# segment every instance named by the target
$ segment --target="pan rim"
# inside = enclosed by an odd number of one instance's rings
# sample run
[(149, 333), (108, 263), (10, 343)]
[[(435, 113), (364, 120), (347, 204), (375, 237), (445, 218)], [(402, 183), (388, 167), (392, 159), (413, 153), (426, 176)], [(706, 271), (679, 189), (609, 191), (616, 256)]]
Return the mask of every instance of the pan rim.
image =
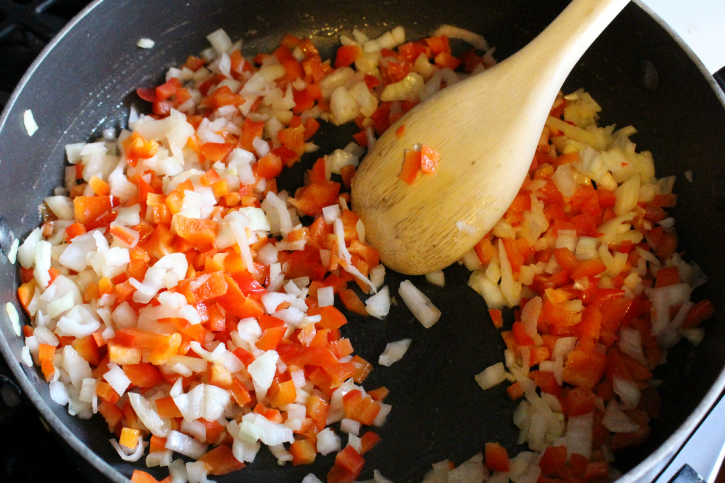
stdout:
[[(10, 346), (5, 337), (0, 337), (0, 352), (8, 363), (8, 366), (16, 379), (24, 394), (32, 403), (35, 408), (55, 432), (79, 455), (105, 476), (115, 483), (125, 483), (129, 480), (115, 468), (85, 445), (57, 416), (31, 383), (24, 369), (13, 354)], [(50, 54), (59, 43), (63, 41), (66, 35), (88, 16), (104, 0), (94, 0), (69, 21), (41, 52), (25, 73), (11, 95), (0, 117), (0, 132), (4, 129), (14, 105), (28, 82), (40, 65)]]
[[(653, 452), (637, 465), (616, 481), (623, 483), (632, 483), (649, 480), (653, 471), (658, 476), (664, 471), (687, 440), (692, 435), (715, 405), (725, 390), (725, 368), (715, 381), (703, 399), (678, 428)], [(62, 422), (31, 383), (24, 369), (15, 356), (5, 337), (0, 337), (0, 351), (24, 393), (43, 417), (53, 429), (71, 448), (105, 476), (116, 483), (123, 483), (129, 481), (116, 467), (110, 464), (84, 444), (71, 429)], [(0, 132), (4, 128), (9, 118), (10, 113), (29, 80), (57, 45), (65, 39), (67, 35), (105, 0), (94, 0), (73, 18), (46, 46), (27, 70), (14, 90), (0, 117)], [(640, 0), (633, 0), (634, 4), (646, 13), (672, 37), (701, 73), (725, 110), (725, 94), (699, 58), (678, 34), (660, 17), (650, 8)]]

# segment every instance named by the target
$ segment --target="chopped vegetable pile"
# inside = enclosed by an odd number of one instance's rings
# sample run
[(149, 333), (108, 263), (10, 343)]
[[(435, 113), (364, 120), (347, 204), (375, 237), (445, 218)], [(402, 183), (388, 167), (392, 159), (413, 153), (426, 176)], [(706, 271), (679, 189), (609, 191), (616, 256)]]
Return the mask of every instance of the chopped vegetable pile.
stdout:
[[(502, 307), (515, 307), (513, 325), (500, 333), (506, 345), (505, 362), (493, 365), (475, 377), (484, 390), (508, 380), (507, 393), (512, 400), (520, 400), (513, 421), (520, 430), (519, 443), (527, 443), (532, 452), (522, 452), (501, 470), (509, 474), (496, 481), (532, 482), (609, 480), (619, 476), (609, 465), (614, 459), (614, 452), (644, 443), (650, 432), (649, 420), (659, 417), (660, 403), (652, 370), (666, 361), (666, 352), (684, 337), (696, 346), (705, 336), (700, 324), (714, 314), (710, 300), (690, 301), (691, 291), (706, 281), (698, 265), (684, 262), (678, 253), (674, 219), (665, 211), (675, 206), (674, 177), (656, 179), (653, 160), (650, 152), (637, 153), (629, 137), (637, 132), (631, 125), (620, 129), (596, 127), (599, 106), (583, 89), (557, 99), (543, 131), (535, 157), (519, 194), (497, 225), (462, 260), (473, 271), (468, 284), (484, 297), (496, 328), (503, 328)], [(486, 467), (492, 469), (486, 447)]]
[[(370, 426), (381, 427), (392, 408), (384, 402), (389, 389), (361, 387), (374, 365), (354, 354), (352, 343), (340, 333), (348, 318), (334, 306), (336, 296), (350, 313), (385, 318), (392, 299), (376, 249), (365, 243), (365, 227), (349, 208), (349, 185), (364, 151), (401, 115), (442, 88), (496, 64), (483, 36), (445, 25), (427, 40), (406, 43), (402, 26), (371, 40), (358, 30), (342, 38), (334, 61), (323, 61), (312, 41), (286, 35), (273, 53), (245, 57), (222, 29), (207, 36), (213, 47), (168, 71), (164, 84), (136, 91), (151, 107), (149, 116), (131, 112), (129, 130), (104, 132), (102, 140), (68, 145), (65, 185), (44, 201), (44, 224), (29, 234), (16, 253), (21, 267), (20, 301), (34, 324), (24, 327), (26, 364), (40, 366), (53, 400), (83, 419), (100, 412), (114, 437), (110, 442), (123, 460), (168, 467), (167, 481), (203, 482), (251, 464), (264, 443), (280, 463), (311, 464), (319, 454), (337, 453), (327, 483), (352, 483), (362, 472), (365, 455), (381, 438)], [(495, 443), (457, 467), (447, 461), (435, 465), (425, 481), (484, 481), (538, 482), (573, 476), (590, 482), (609, 479), (612, 451), (643, 442), (658, 408), (651, 370), (664, 360), (664, 352), (683, 336), (695, 343), (704, 336), (699, 324), (714, 312), (708, 300), (692, 304), (689, 292), (705, 279), (698, 269), (679, 258), (673, 220), (663, 209), (674, 206), (673, 178), (655, 179), (651, 155), (636, 152), (629, 138), (634, 129), (597, 128), (598, 105), (581, 91), (556, 101), (525, 185), (501, 221), (462, 261), (473, 271), (469, 284), (485, 298), (497, 328), (506, 324), (500, 308), (518, 306), (512, 328), (501, 333), (508, 347), (504, 360), (475, 377), (484, 389), (508, 380), (511, 400), (522, 399), (514, 421), (531, 450), (509, 460), (506, 449)], [(320, 119), (339, 125), (353, 120), (360, 130), (349, 145), (317, 160), (295, 193), (277, 190), (277, 176), (317, 148), (313, 141)], [(435, 173), (440, 156), (422, 141), (401, 156), (401, 179), (412, 185), (419, 175)], [(437, 322), (442, 313), (408, 280), (399, 287), (400, 298), (427, 329)], [(377, 363), (388, 367), (403, 357), (412, 340), (390, 341)], [(461, 38), (474, 47), (455, 58), (447, 38)], [(135, 470), (132, 482), (157, 481), (145, 471)], [(445, 277), (441, 271), (425, 276), (430, 283), (443, 286)], [(339, 421), (347, 446), (331, 425)], [(374, 482), (389, 481), (376, 470)], [(304, 483), (320, 481), (310, 473)]]
[[(213, 47), (167, 72), (166, 82), (154, 88), (139, 88), (137, 94), (151, 105), (151, 115), (140, 115), (132, 108), (128, 130), (104, 132), (102, 140), (65, 146), (69, 163), (64, 186), (44, 201), (44, 224), (32, 232), (18, 250), (21, 272), (20, 301), (34, 324), (24, 327), (26, 364), (40, 366), (54, 400), (82, 419), (101, 413), (115, 437), (111, 442), (121, 459), (168, 467), (174, 481), (207, 481), (207, 475), (223, 475), (252, 463), (263, 442), (281, 463), (309, 464), (320, 455), (338, 452), (327, 482), (353, 482), (363, 469), (363, 455), (381, 439), (369, 426), (381, 426), (392, 407), (383, 402), (389, 390), (360, 387), (373, 366), (353, 353), (352, 343), (339, 332), (348, 319), (334, 306), (336, 296), (351, 313), (384, 318), (392, 304), (376, 250), (365, 243), (365, 228), (348, 206), (350, 181), (363, 153), (388, 126), (419, 101), (463, 76), (452, 71), (463, 62), (468, 73), (484, 70), (484, 59), (471, 49), (461, 60), (453, 57), (445, 34), (406, 44), (404, 30), (399, 27), (372, 41), (355, 29), (353, 39), (343, 36), (334, 63), (322, 60), (312, 41), (286, 35), (276, 51), (246, 59), (222, 29), (207, 36)], [(355, 121), (361, 129), (349, 145), (317, 160), (305, 176), (305, 185), (292, 193), (277, 190), (276, 177), (318, 147), (311, 140), (320, 126), (318, 118), (337, 124)], [(431, 326), (441, 314), (411, 283), (407, 290), (416, 314)], [(389, 365), (402, 358), (411, 340), (395, 342), (380, 356), (380, 364)], [(424, 147), (425, 163), (417, 162), (426, 173), (435, 171), (436, 153)], [(348, 437), (345, 449), (331, 424), (337, 422)], [(133, 481), (153, 481), (151, 476), (138, 470)], [(174, 452), (197, 461), (188, 463), (173, 458)], [(375, 294), (362, 302), (358, 293)]]

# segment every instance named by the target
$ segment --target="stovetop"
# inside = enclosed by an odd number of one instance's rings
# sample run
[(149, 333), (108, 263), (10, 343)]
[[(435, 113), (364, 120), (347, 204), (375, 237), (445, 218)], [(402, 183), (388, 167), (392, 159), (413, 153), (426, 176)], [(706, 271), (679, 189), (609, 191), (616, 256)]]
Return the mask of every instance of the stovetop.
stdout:
[[(90, 483), (89, 478), (77, 467), (82, 464), (78, 456), (47, 427), (30, 403), (21, 401), (1, 373), (9, 373), (0, 357), (0, 434), (4, 435), (0, 460), (0, 481), (16, 483), (48, 481), (56, 481), (61, 474), (64, 481), (73, 481), (77, 483)], [(4, 107), (18, 82), (40, 52), (61, 28), (88, 4), (89, 0), (0, 0), (0, 111)], [(725, 419), (725, 405), (720, 403), (690, 441), (701, 448), (713, 442), (706, 439), (713, 433), (709, 428), (720, 426)], [(712, 468), (719, 465), (723, 458), (722, 450), (714, 450), (713, 461), (703, 461), (693, 465), (708, 482), (714, 481), (716, 472), (712, 474)], [(675, 3), (680, 4), (685, 2), (665, 0), (645, 0), (648, 5), (658, 11), (662, 8), (665, 19), (678, 17), (671, 12)], [(674, 25), (680, 35), (689, 42), (706, 29), (694, 28), (690, 23), (681, 31)], [(672, 466), (658, 481), (668, 481), (677, 468), (688, 461), (683, 450)], [(712, 72), (718, 67), (707, 66)]]
[(0, 0), (0, 108), (4, 107), (15, 86), (19, 81), (24, 73), (44, 47), (63, 26), (90, 2), (85, 0)]

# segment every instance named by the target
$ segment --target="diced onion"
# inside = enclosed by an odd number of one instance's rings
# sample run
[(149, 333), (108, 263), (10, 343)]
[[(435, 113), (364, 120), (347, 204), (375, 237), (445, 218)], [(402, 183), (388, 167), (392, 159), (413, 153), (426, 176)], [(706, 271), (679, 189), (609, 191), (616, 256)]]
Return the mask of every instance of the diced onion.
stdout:
[(310, 473), (304, 477), (301, 483), (323, 483), (320, 479), (315, 476), (314, 474)]
[[(366, 310), (368, 314), (377, 318), (382, 319), (389, 313), (391, 302), (390, 303), (389, 288), (386, 286), (376, 294), (368, 298), (365, 302)], [(319, 295), (321, 288), (318, 291), (318, 298)]]
[(32, 137), (37, 130), (38, 130), (38, 126), (34, 118), (33, 114), (31, 110), (25, 110), (23, 114), (23, 120), (26, 131), (28, 135)]
[(433, 34), (435, 36), (446, 36), (450, 39), (460, 39), (466, 41), (478, 50), (486, 51), (490, 48), (484, 37), (476, 33), (451, 25), (445, 24), (437, 28)]
[(565, 164), (558, 167), (551, 179), (559, 191), (566, 197), (572, 197), (576, 191), (577, 187), (577, 182), (574, 176), (574, 173), (570, 165)]
[(176, 452), (194, 459), (200, 458), (206, 451), (207, 446), (184, 434), (174, 430), (171, 430), (168, 435), (165, 446), (165, 448)]
[(440, 310), (418, 289), (407, 279), (400, 284), (399, 293), (404, 302), (418, 320), (425, 328), (429, 328), (435, 324), (439, 319), (441, 315)]
[(111, 444), (117, 452), (121, 459), (125, 461), (131, 462), (135, 462), (141, 459), (143, 455), (144, 451), (143, 439), (140, 435), (135, 450), (131, 454), (127, 454), (123, 449), (119, 443), (114, 439), (109, 440)]
[(333, 452), (338, 452), (341, 448), (341, 442), (340, 437), (336, 435), (330, 427), (326, 428), (317, 435), (317, 449), (320, 454), (324, 456)]
[(215, 52), (219, 55), (223, 53), (227, 52), (231, 49), (233, 44), (231, 40), (227, 34), (223, 29), (219, 29), (206, 36)]
[(9, 319), (13, 328), (13, 330), (18, 337), (21, 336), (21, 329), (19, 321), (19, 316), (17, 311), (15, 307), (12, 303), (8, 302), (6, 305), (6, 310)]
[(318, 302), (318, 306), (321, 307), (330, 306), (334, 305), (334, 290), (332, 286), (328, 287), (325, 287), (318, 289), (317, 294)]
[(116, 393), (122, 396), (131, 383), (131, 381), (120, 367), (114, 363), (109, 363), (108, 366), (109, 370), (102, 377), (109, 383)]
[(279, 359), (277, 352), (273, 350), (269, 350), (257, 358), (246, 368), (254, 381), (255, 389), (258, 398), (263, 398), (272, 383), (276, 369), (276, 364)]
[(340, 427), (341, 431), (349, 434), (353, 434), (358, 436), (361, 425), (360, 423), (354, 420), (348, 419), (342, 419)]
[(391, 343), (387, 343), (385, 350), (379, 357), (378, 363), (385, 366), (389, 366), (401, 359), (408, 349), (412, 340), (410, 339), (404, 339)]
[(473, 482), (484, 481), (488, 475), (488, 472), (483, 463), (483, 454), (479, 452), (468, 460), (462, 463), (450, 471), (448, 475), (448, 482)]
[(482, 389), (486, 390), (499, 384), (507, 379), (505, 369), (503, 363), (499, 362), (487, 368), (482, 372), (475, 376), (476, 381)]
[(435, 271), (437, 272), (432, 272), (425, 274), (426, 280), (434, 285), (442, 287), (446, 286), (445, 285), (445, 276), (443, 271)]
[(631, 433), (639, 430), (640, 426), (630, 419), (618, 406), (616, 402), (612, 401), (607, 406), (605, 414), (602, 420), (602, 424), (610, 431), (614, 433)]
[(148, 38), (142, 38), (138, 40), (137, 45), (140, 48), (146, 49), (150, 49), (154, 47), (155, 43), (154, 41)]
[(158, 414), (152, 407), (148, 400), (139, 394), (132, 392), (128, 394), (129, 400), (136, 414), (141, 421), (155, 436), (162, 437), (166, 437), (168, 434), (170, 429), (166, 423), (161, 418)]

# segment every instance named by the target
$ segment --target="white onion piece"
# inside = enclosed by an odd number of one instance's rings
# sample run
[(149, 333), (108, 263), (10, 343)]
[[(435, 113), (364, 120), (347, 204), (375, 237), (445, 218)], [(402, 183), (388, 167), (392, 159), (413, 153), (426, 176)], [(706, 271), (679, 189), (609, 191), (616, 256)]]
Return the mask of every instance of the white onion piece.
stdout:
[(334, 291), (333, 287), (325, 287), (318, 289), (317, 293), (318, 305), (319, 307), (323, 307), (330, 306), (334, 305)]
[(697, 346), (704, 340), (705, 332), (704, 328), (700, 327), (689, 329), (680, 329), (680, 333), (691, 343), (696, 346)]
[(418, 320), (425, 328), (429, 328), (435, 324), (439, 319), (441, 315), (440, 310), (418, 289), (407, 279), (400, 284), (399, 293), (404, 302)]
[(565, 164), (558, 167), (551, 179), (562, 195), (568, 198), (573, 196), (577, 188), (577, 182), (575, 178), (574, 173), (570, 165)]
[(74, 203), (68, 196), (53, 196), (45, 198), (45, 202), (54, 214), (61, 220), (75, 220)]
[(639, 196), (641, 181), (639, 174), (635, 174), (628, 179), (615, 190), (616, 199), (614, 209), (615, 214), (619, 216), (629, 212), (635, 208), (639, 199)]
[(251, 251), (249, 247), (249, 242), (244, 225), (238, 221), (232, 221), (230, 225), (236, 241), (240, 249), (245, 265), (252, 272), (254, 266)]
[(203, 409), (202, 417), (208, 421), (213, 421), (222, 417), (226, 407), (228, 407), (232, 397), (228, 391), (219, 387), (212, 385), (205, 385)]
[(42, 238), (42, 232), (41, 228), (36, 228), (27, 236), (23, 243), (19, 246), (17, 256), (18, 260), (24, 268), (32, 268), (37, 244)]
[(451, 25), (445, 24), (436, 29), (433, 35), (436, 36), (440, 36), (444, 35), (451, 39), (460, 39), (465, 41), (477, 49), (477, 50), (486, 51), (490, 49), (489, 45), (482, 35)]
[(638, 406), (641, 395), (641, 393), (637, 385), (633, 382), (617, 376), (615, 375), (613, 379), (613, 391), (621, 398), (624, 409), (632, 409)]
[(557, 233), (556, 248), (567, 248), (574, 252), (576, 248), (578, 239), (577, 235), (575, 230), (559, 230)]
[(541, 337), (538, 333), (537, 326), (539, 317), (542, 309), (543, 303), (541, 297), (537, 296), (527, 302), (521, 312), (521, 322), (524, 324), (525, 332), (536, 341), (541, 339)]
[(16, 308), (12, 303), (8, 302), (6, 305), (6, 311), (10, 320), (13, 330), (18, 337), (22, 336), (21, 335), (21, 327), (19, 321), (19, 315)]
[(340, 451), (341, 447), (341, 441), (339, 436), (335, 434), (333, 430), (330, 427), (326, 428), (317, 435), (317, 450), (324, 456), (330, 453)]
[(72, 385), (79, 390), (81, 389), (84, 379), (88, 378), (92, 378), (92, 371), (88, 362), (76, 352), (76, 351), (70, 344), (63, 347), (63, 362), (62, 367), (70, 377)]
[(15, 238), (17, 239), (13, 239), (11, 246), (7, 254), (8, 259), (11, 264), (15, 264), (16, 263), (17, 255), (19, 247), (19, 239)]
[(323, 483), (320, 479), (315, 476), (314, 474), (310, 473), (304, 477), (301, 483)]
[(483, 297), (489, 309), (500, 309), (507, 305), (507, 302), (498, 284), (492, 282), (485, 272), (481, 271), (476, 271), (471, 273), (468, 282), (468, 286), (474, 289), (477, 293)]
[(591, 459), (593, 431), (593, 411), (587, 414), (578, 416), (570, 416), (567, 423), (566, 442), (566, 446), (569, 453), (575, 453), (584, 456), (588, 459)]
[(172, 483), (188, 483), (188, 477), (186, 469), (185, 463), (182, 459), (178, 459), (173, 461), (169, 465), (169, 469), (170, 475), (172, 479)]
[(292, 461), (293, 457), (291, 453), (290, 453), (285, 449), (283, 443), (278, 445), (272, 445), (268, 447), (270, 451), (277, 460), (277, 465), (282, 465), (288, 461)]
[(359, 435), (359, 432), (361, 425), (359, 422), (349, 419), (343, 419), (341, 422), (340, 431), (350, 434)]
[(471, 458), (450, 471), (448, 475), (448, 483), (458, 483), (477, 482), (485, 480), (488, 476), (488, 472), (483, 463), (483, 454), (479, 452)]
[(174, 430), (172, 430), (168, 435), (165, 448), (176, 452), (194, 459), (200, 458), (206, 451), (207, 446), (184, 434)]
[(124, 371), (120, 367), (114, 363), (109, 363), (108, 366), (109, 370), (102, 376), (114, 390), (118, 394), (122, 396), (131, 383), (130, 379), (126, 375)]
[(204, 442), (206, 439), (206, 427), (204, 424), (197, 420), (192, 421), (182, 420), (180, 427), (181, 432), (182, 432), (193, 437), (200, 442)]
[(51, 259), (52, 245), (48, 242), (41, 240), (39, 240), (36, 246), (34, 261), (35, 267), (33, 271), (33, 275), (40, 288), (45, 290), (50, 282), (50, 276), (48, 271), (51, 267)]
[(65, 406), (70, 401), (67, 389), (63, 383), (59, 381), (51, 381), (49, 384), (49, 393), (52, 400), (61, 406)]
[(640, 426), (629, 418), (619, 407), (615, 401), (611, 401), (607, 406), (605, 414), (602, 420), (602, 424), (609, 430), (614, 433), (631, 433), (639, 430)]
[[(370, 297), (365, 301), (366, 309), (369, 315), (373, 316), (380, 319), (384, 319), (389, 312), (391, 303), (390, 301), (389, 290), (387, 286), (386, 286), (376, 294)], [(328, 288), (332, 290), (332, 286)], [(321, 289), (317, 291), (319, 293)]]
[(32, 137), (34, 133), (38, 130), (38, 125), (34, 119), (32, 111), (28, 109), (24, 111), (23, 116), (23, 120), (26, 131), (28, 135)]
[(75, 295), (71, 290), (68, 293), (61, 297), (47, 304), (47, 315), (52, 319), (57, 317), (63, 313), (72, 309), (76, 303)]
[(676, 284), (665, 287), (655, 288), (649, 288), (644, 291), (652, 303), (652, 310), (654, 313), (652, 319), (652, 335), (658, 335), (665, 330), (670, 322), (669, 307), (682, 304), (689, 300), (690, 296), (691, 288), (688, 284)]
[(359, 115), (359, 105), (355, 99), (348, 90), (341, 86), (338, 87), (332, 92), (330, 100), (330, 110), (332, 114), (332, 120), (336, 125), (340, 125), (349, 122)]
[[(508, 305), (512, 307), (519, 304), (522, 285), (520, 282), (514, 280), (511, 265), (509, 260), (502, 240), (500, 238), (498, 242), (499, 262), (501, 270), (501, 282), (500, 286), (501, 292), (506, 299)], [(555, 260), (555, 256), (551, 258)]]
[(385, 366), (389, 366), (401, 359), (408, 349), (412, 340), (410, 339), (404, 339), (399, 341), (388, 343), (383, 353), (379, 357), (378, 363)]
[(580, 260), (590, 260), (595, 259), (599, 257), (599, 253), (598, 248), (599, 244), (599, 240), (596, 238), (584, 236), (581, 236), (578, 242), (576, 247), (575, 254), (576, 258)]
[(220, 55), (227, 52), (232, 48), (233, 44), (227, 33), (223, 29), (219, 29), (206, 36), (207, 39), (216, 53)]
[(33, 367), (33, 359), (29, 349), (26, 345), (21, 348), (21, 361), (28, 367)]
[(252, 377), (258, 398), (263, 398), (271, 385), (276, 370), (276, 366), (279, 356), (276, 351), (270, 350), (255, 359), (247, 368), (248, 372)]
[(155, 43), (154, 41), (148, 38), (142, 38), (138, 40), (137, 45), (139, 48), (150, 49), (154, 47)]
[[(448, 483), (448, 476), (450, 472), (451, 465), (449, 460), (445, 460), (440, 462), (432, 464), (432, 469), (426, 473), (422, 482), (423, 483)], [(508, 481), (504, 482), (508, 483)]]
[(91, 312), (86, 305), (77, 305), (58, 321), (57, 327), (68, 335), (80, 338), (90, 335), (100, 328), (100, 322), (94, 318)]
[(481, 388), (485, 390), (495, 386), (506, 380), (506, 372), (503, 363), (500, 362), (490, 366), (480, 373), (475, 376), (475, 379)]
[(371, 281), (377, 290), (384, 284), (385, 268), (383, 264), (380, 264), (370, 270), (369, 277)]
[(438, 271), (425, 274), (426, 280), (434, 285), (441, 287), (445, 287), (445, 276), (443, 271)]
[(173, 454), (172, 450), (165, 450), (163, 451), (159, 451), (147, 454), (146, 463), (147, 467), (153, 467), (158, 466), (167, 467), (171, 465)]
[(275, 445), (285, 443), (291, 443), (294, 441), (293, 430), (281, 424), (275, 423), (256, 413), (250, 413), (243, 416), (240, 428), (240, 437), (244, 435), (251, 436), (255, 436), (263, 443), (267, 445)]
[(165, 437), (168, 435), (170, 428), (152, 407), (150, 402), (145, 398), (139, 394), (132, 392), (128, 394), (129, 400), (136, 414), (144, 425), (156, 436), (161, 437)]
[(143, 439), (142, 436), (139, 436), (137, 445), (133, 453), (129, 454), (126, 453), (118, 442), (114, 439), (109, 440), (111, 444), (117, 452), (121, 459), (125, 461), (131, 462), (135, 462), (141, 459), (143, 455), (144, 451)]
[(206, 477), (208, 476), (205, 464), (201, 460), (196, 462), (187, 462), (186, 465), (187, 476), (190, 483), (214, 483)]
[(479, 258), (474, 249), (469, 249), (463, 256), (460, 261), (462, 262), (469, 271), (474, 271), (479, 270), (483, 268)]
[(641, 335), (638, 330), (627, 327), (620, 329), (620, 339), (618, 343), (620, 350), (625, 354), (635, 360), (645, 365), (649, 364), (644, 354), (641, 339)]
[(392, 406), (384, 403), (379, 403), (380, 407), (381, 408), (373, 422), (373, 426), (378, 427), (382, 427), (386, 421), (388, 414), (392, 411)]

